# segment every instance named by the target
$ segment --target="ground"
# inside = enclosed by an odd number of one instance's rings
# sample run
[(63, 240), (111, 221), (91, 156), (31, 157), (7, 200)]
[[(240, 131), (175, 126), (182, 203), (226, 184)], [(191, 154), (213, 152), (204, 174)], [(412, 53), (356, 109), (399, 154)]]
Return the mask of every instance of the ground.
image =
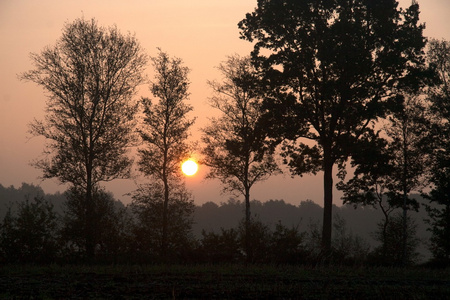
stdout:
[(397, 299), (445, 299), (450, 297), (450, 269), (434, 270), (419, 268), (406, 269), (378, 268), (322, 267), (316, 268), (289, 266), (202, 265), (188, 266), (173, 265), (167, 266), (131, 266), (127, 265), (105, 266), (54, 266), (1, 266), (0, 271), (0, 299)]

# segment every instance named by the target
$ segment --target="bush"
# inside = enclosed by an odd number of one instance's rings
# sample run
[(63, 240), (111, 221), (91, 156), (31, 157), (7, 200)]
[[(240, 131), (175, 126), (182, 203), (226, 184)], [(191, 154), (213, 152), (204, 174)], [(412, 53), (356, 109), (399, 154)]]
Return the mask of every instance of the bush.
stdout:
[(54, 262), (57, 257), (59, 246), (57, 234), (58, 230), (58, 222), (56, 213), (53, 210), (53, 205), (46, 201), (40, 196), (36, 196), (31, 202), (28, 198), (23, 202), (19, 203), (17, 214), (14, 216), (10, 208), (5, 216), (1, 226), (0, 243), (1, 254), (3, 262), (30, 263), (47, 263)]

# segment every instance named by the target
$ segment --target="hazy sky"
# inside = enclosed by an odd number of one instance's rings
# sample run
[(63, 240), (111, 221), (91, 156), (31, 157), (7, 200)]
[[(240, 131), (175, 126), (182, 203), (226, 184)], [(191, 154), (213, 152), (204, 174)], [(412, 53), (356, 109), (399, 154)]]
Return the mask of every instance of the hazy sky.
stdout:
[[(215, 67), (230, 54), (248, 55), (252, 48), (250, 43), (239, 39), (238, 22), (256, 7), (256, 0), (130, 0), (126, 1), (110, 0), (38, 0), (0, 0), (0, 184), (7, 186), (13, 185), (17, 187), (23, 182), (38, 184), (47, 192), (63, 191), (66, 187), (58, 185), (56, 180), (40, 181), (40, 171), (29, 165), (30, 161), (40, 157), (44, 142), (41, 138), (30, 138), (27, 125), (35, 118), (43, 119), (46, 99), (43, 89), (32, 83), (19, 81), (16, 75), (32, 68), (29, 52), (39, 52), (46, 46), (55, 44), (65, 23), (83, 16), (87, 19), (95, 18), (102, 27), (116, 24), (122, 33), (133, 32), (147, 53), (152, 56), (156, 55), (158, 46), (173, 56), (180, 57), (191, 70), (190, 103), (195, 107), (191, 117), (197, 116), (197, 122), (192, 131), (192, 140), (199, 140), (199, 129), (206, 124), (212, 112), (206, 102), (211, 92), (206, 81), (221, 78)], [(271, 199), (282, 199), (297, 206), (302, 200), (311, 199), (322, 205), (323, 200), (322, 175), (291, 178), (287, 174), (277, 176), (256, 185), (252, 191), (252, 198), (264, 201)], [(421, 20), (426, 23), (425, 36), (450, 40), (450, 0), (420, 0)], [(231, 195), (221, 195), (218, 181), (204, 181), (205, 170), (204, 166), (196, 176), (187, 179), (187, 185), (194, 195), (196, 204), (212, 201), (219, 202), (227, 200)], [(106, 188), (114, 193), (115, 197), (127, 203), (130, 199), (122, 195), (135, 189), (137, 182), (146, 182), (139, 178), (135, 180), (118, 180), (105, 184)], [(141, 86), (139, 96), (151, 96), (147, 86)], [(410, 5), (411, 0), (401, 0), (400, 6)], [(335, 203), (340, 204), (339, 193), (335, 193)], [(151, 76), (150, 66), (146, 72)]]

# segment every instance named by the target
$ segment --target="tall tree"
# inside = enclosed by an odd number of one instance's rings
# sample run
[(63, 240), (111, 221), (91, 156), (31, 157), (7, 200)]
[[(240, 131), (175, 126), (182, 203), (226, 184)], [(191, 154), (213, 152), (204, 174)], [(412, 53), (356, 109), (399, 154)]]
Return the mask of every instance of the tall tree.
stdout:
[(391, 89), (410, 74), (421, 62), (419, 58), (425, 43), (422, 34), (423, 26), (418, 25), (418, 5), (413, 5), (405, 10), (398, 9), (396, 0), (371, 1), (367, 0), (348, 1), (308, 0), (303, 1), (285, 0), (259, 0), (257, 8), (239, 23), (242, 38), (255, 43), (252, 54), (255, 64), (265, 70), (271, 96), (269, 107), (274, 117), (274, 124), (291, 124), (286, 129), (273, 131), (277, 134), (283, 133), (290, 142), (286, 144), (284, 154), (293, 174), (298, 175), (308, 172), (324, 171), (324, 212), (322, 238), (324, 252), (328, 252), (331, 248), (333, 169), (336, 164), (343, 170), (345, 162), (352, 153), (355, 144), (379, 116), (385, 115), (385, 103), (392, 95)]
[(431, 249), (435, 258), (450, 263), (450, 154), (450, 123), (450, 42), (445, 40), (440, 41), (436, 40), (430, 40), (427, 56), (429, 63), (436, 70), (438, 83), (429, 89), (429, 97), (433, 119), (430, 143), (431, 165), (432, 170), (430, 180), (433, 187), (426, 197), (430, 200), (431, 204), (427, 209), (430, 216), (431, 233), (432, 231)]
[(190, 147), (187, 142), (190, 127), (194, 123), (194, 119), (189, 119), (187, 115), (193, 110), (192, 106), (186, 103), (189, 97), (188, 89), (189, 85), (188, 77), (189, 69), (183, 65), (182, 59), (176, 58), (170, 58), (168, 54), (159, 50), (159, 54), (155, 57), (151, 58), (155, 73), (154, 79), (151, 83), (151, 93), (159, 101), (153, 104), (151, 99), (143, 98), (141, 102), (144, 108), (144, 122), (140, 132), (145, 148), (139, 149), (139, 168), (145, 174), (163, 185), (162, 201), (163, 205), (162, 216), (162, 226), (161, 253), (164, 254), (167, 249), (169, 223), (176, 220), (169, 220), (169, 202), (171, 198), (171, 192), (180, 184), (181, 176), (180, 167), (183, 160), (189, 157)]
[[(261, 104), (262, 98), (257, 87), (258, 77), (249, 57), (240, 57), (235, 54), (219, 65), (219, 69), (223, 76), (223, 82), (212, 81), (208, 83), (213, 90), (214, 96), (210, 98), (210, 105), (220, 111), (220, 117), (210, 119), (210, 125), (204, 128), (202, 139), (205, 144), (203, 151), (205, 165), (210, 167), (207, 178), (218, 178), (224, 186), (224, 191), (237, 192), (243, 195), (245, 199), (245, 222), (246, 234), (248, 238), (251, 218), (250, 209), (250, 191), (255, 183), (265, 180), (272, 174), (279, 170), (274, 159), (272, 148), (266, 145), (267, 133), (263, 128)], [(251, 246), (246, 241), (246, 251), (249, 256)]]
[[(119, 178), (128, 178), (132, 161), (127, 155), (127, 150), (134, 142), (134, 119), (137, 108), (136, 102), (132, 101), (137, 86), (144, 82), (142, 73), (148, 59), (134, 36), (121, 34), (116, 27), (105, 28), (99, 26), (95, 20), (78, 19), (65, 25), (62, 36), (53, 47), (47, 47), (39, 54), (30, 55), (36, 68), (21, 75), (22, 79), (29, 80), (43, 87), (48, 93), (46, 118), (42, 121), (35, 120), (31, 125), (30, 134), (45, 137), (48, 142), (44, 149), (45, 158), (37, 161), (34, 165), (43, 170), (43, 178), (56, 178), (63, 183), (69, 183), (77, 189), (83, 190), (83, 204), (86, 216), (86, 228), (94, 228), (93, 203), (93, 193), (99, 183)], [(93, 256), (96, 242), (93, 230), (88, 230), (85, 237), (86, 253), (89, 258)]]
[[(407, 264), (407, 211), (411, 209), (417, 210), (419, 206), (418, 202), (411, 196), (411, 191), (419, 192), (426, 184), (427, 158), (425, 145), (428, 138), (430, 125), (428, 114), (428, 108), (426, 103), (419, 95), (410, 94), (399, 98), (398, 106), (387, 118), (382, 129), (379, 134), (383, 139), (378, 136), (365, 140), (366, 144), (359, 143), (359, 153), (353, 155), (352, 163), (355, 167), (353, 178), (346, 183), (338, 182), (338, 188), (344, 191), (343, 203), (349, 203), (375, 206), (382, 210), (384, 218), (381, 232), (387, 242), (387, 230), (390, 222), (389, 215), (395, 208), (402, 208), (403, 212), (403, 252), (396, 255), (404, 258), (404, 264)], [(388, 250), (385, 246), (382, 251), (387, 255)]]

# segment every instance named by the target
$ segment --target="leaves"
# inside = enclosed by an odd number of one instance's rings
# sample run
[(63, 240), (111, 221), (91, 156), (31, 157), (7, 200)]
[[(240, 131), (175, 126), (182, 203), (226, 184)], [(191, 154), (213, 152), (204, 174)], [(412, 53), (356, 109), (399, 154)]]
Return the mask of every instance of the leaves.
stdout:
[(62, 182), (68, 182), (86, 189), (89, 181), (94, 185), (101, 181), (107, 181), (117, 178), (128, 178), (132, 160), (127, 157), (127, 148), (134, 144), (133, 128), (135, 124), (134, 117), (138, 107), (131, 99), (136, 89), (144, 80), (142, 72), (148, 59), (132, 35), (122, 35), (115, 26), (108, 29), (98, 26), (95, 20), (78, 19), (65, 25), (62, 36), (53, 47), (47, 47), (39, 54), (30, 55), (36, 68), (21, 75), (22, 79), (32, 81), (43, 87), (48, 94), (46, 119), (37, 121), (30, 125), (30, 132), (37, 136), (44, 136), (47, 140), (45, 153), (48, 158), (39, 161), (34, 165), (43, 170), (44, 178), (57, 178)]
[(156, 179), (165, 181), (164, 177), (171, 179), (181, 176), (180, 169), (181, 162), (189, 156), (191, 150), (187, 140), (190, 128), (196, 119), (189, 119), (188, 115), (193, 109), (191, 105), (185, 103), (188, 99), (189, 95), (188, 90), (189, 84), (188, 77), (189, 69), (182, 65), (182, 60), (178, 58), (169, 58), (168, 54), (160, 50), (158, 56), (152, 58), (153, 65), (155, 69), (155, 77), (151, 84), (151, 90), (154, 97), (158, 99), (158, 103), (148, 98), (142, 98), (140, 102), (144, 110), (143, 126), (138, 130), (146, 148), (139, 149), (139, 162), (140, 169), (145, 175), (152, 176)]
[(267, 142), (267, 132), (261, 127), (265, 124), (262, 119), (261, 104), (261, 93), (258, 85), (259, 79), (248, 57), (229, 56), (226, 61), (219, 65), (219, 69), (223, 76), (222, 82), (211, 81), (209, 83), (214, 93), (210, 100), (210, 106), (220, 111), (220, 117), (211, 119), (209, 125), (202, 129), (203, 133), (202, 141), (206, 144), (202, 151), (204, 158), (204, 163), (211, 168), (208, 177), (217, 178), (223, 183), (224, 191), (231, 192), (235, 191), (245, 196), (249, 193), (250, 188), (257, 182), (264, 180), (272, 174), (277, 172), (278, 168), (273, 156), (273, 149)]

